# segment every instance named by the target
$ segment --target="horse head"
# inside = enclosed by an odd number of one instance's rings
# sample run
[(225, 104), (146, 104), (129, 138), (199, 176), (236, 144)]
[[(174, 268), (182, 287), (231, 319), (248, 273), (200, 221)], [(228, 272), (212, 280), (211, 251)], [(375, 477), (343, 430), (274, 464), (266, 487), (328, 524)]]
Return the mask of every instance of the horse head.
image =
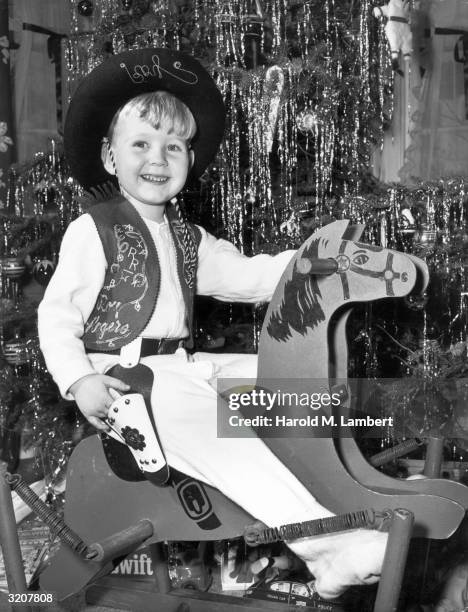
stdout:
[[(302, 335), (322, 324), (326, 324), (332, 314), (341, 306), (355, 302), (365, 302), (388, 297), (403, 297), (410, 293), (418, 283), (418, 290), (423, 289), (427, 283), (428, 275), (426, 265), (416, 257), (379, 246), (362, 243), (358, 241), (363, 228), (349, 225), (349, 221), (337, 221), (318, 230), (300, 248), (293, 264), (288, 267), (282, 280), (284, 284), (284, 294), (281, 302), (271, 305), (273, 309), (267, 328), (269, 334), (278, 340), (285, 340), (291, 337), (293, 331)], [(314, 271), (318, 262), (330, 261), (328, 273)]]

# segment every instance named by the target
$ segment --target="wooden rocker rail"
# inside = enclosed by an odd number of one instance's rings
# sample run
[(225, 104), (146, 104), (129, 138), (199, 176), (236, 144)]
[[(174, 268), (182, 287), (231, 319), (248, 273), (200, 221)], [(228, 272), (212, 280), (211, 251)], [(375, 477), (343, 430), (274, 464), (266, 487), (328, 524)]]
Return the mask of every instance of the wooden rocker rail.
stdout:
[[(397, 608), (414, 518), (412, 513), (402, 509), (396, 509), (383, 516), (367, 511), (304, 523), (301, 530), (301, 524), (287, 525), (277, 529), (274, 537), (292, 536), (302, 537), (311, 533), (324, 533), (327, 528), (332, 531), (375, 525), (379, 519), (389, 520), (389, 537), (384, 560), (383, 569), (373, 612), (394, 612)], [(252, 611), (269, 609), (278, 611), (285, 608), (279, 603), (256, 602), (210, 593), (171, 592), (169, 575), (165, 561), (160, 554), (160, 544), (152, 544), (151, 549), (156, 581), (154, 590), (142, 590), (138, 592), (138, 610), (142, 612), (153, 611), (158, 600), (161, 610), (184, 610), (192, 612), (217, 612), (221, 603), (229, 608), (230, 612), (248, 609)], [(70, 535), (51, 510), (40, 500), (43, 508), (36, 502), (34, 506), (42, 518), (46, 520), (68, 545), (75, 549), (75, 554), (83, 556), (93, 565), (100, 561), (108, 571), (113, 568), (112, 560), (132, 552), (154, 536), (154, 527), (151, 521), (143, 520), (118, 533), (113, 534), (102, 541), (87, 545), (82, 542), (76, 534)], [(3, 553), (9, 591), (14, 594), (27, 592), (9, 482), (19, 483), (6, 472), (6, 463), (0, 462), (0, 542)], [(105, 586), (90, 587), (92, 602), (104, 605), (131, 605), (130, 610), (136, 605), (131, 593), (120, 592), (118, 602), (114, 600), (113, 589), (107, 594)], [(270, 530), (266, 529), (266, 535), (257, 529), (255, 542), (267, 541)], [(252, 540), (253, 534), (252, 528), (249, 533)], [(28, 501), (35, 501), (31, 495)], [(28, 490), (25, 485), (23, 492)]]

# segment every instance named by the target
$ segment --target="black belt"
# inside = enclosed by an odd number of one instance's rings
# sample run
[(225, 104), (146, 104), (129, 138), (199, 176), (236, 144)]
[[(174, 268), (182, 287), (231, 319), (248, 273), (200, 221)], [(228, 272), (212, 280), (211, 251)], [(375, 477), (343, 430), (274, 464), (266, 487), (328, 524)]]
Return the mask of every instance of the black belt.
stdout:
[[(157, 339), (143, 338), (142, 340), (140, 357), (144, 357), (148, 356), (157, 355), (174, 354), (176, 350), (184, 345), (184, 340), (173, 338)], [(102, 353), (110, 355), (120, 355), (120, 349), (110, 350), (106, 350), (86, 349), (86, 353)]]

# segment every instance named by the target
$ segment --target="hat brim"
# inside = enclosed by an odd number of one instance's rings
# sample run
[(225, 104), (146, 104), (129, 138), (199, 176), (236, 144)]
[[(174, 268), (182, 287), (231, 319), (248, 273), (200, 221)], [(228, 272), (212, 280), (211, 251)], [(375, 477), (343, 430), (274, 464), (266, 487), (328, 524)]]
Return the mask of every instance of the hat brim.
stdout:
[(125, 52), (107, 59), (84, 78), (74, 94), (67, 113), (64, 130), (64, 143), (65, 155), (72, 174), (85, 189), (89, 190), (107, 182), (111, 178), (101, 163), (101, 143), (116, 112), (127, 102), (138, 95), (155, 91), (167, 91), (185, 103), (195, 117), (197, 132), (192, 142), (194, 157), (191, 177), (200, 177), (216, 154), (224, 133), (225, 109), (221, 95), (211, 76), (195, 58), (180, 52), (164, 48), (147, 48)]

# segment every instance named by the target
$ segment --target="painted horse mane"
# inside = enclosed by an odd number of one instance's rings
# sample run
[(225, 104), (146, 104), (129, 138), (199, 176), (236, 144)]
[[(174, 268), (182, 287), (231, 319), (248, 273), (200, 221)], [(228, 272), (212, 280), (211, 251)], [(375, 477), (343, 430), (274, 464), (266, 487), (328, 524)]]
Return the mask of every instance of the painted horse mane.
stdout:
[[(298, 260), (293, 267), (295, 274), (286, 282), (283, 300), (279, 308), (274, 311), (267, 326), (267, 333), (275, 339), (285, 341), (292, 337), (291, 328), (302, 335), (307, 328), (312, 329), (319, 323), (325, 320), (325, 313), (321, 305), (321, 294), (316, 276), (308, 274), (298, 274)], [(312, 259), (318, 259), (319, 239), (312, 241), (304, 251), (303, 256)]]

